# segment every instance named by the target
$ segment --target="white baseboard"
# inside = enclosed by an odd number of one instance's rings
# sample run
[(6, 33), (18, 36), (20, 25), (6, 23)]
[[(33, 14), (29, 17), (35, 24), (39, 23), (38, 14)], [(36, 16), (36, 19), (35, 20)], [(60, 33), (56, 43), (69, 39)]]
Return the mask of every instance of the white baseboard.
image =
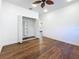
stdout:
[(0, 46), (0, 53), (1, 53), (3, 46)]
[(79, 46), (79, 44), (78, 44), (74, 42), (73, 43), (66, 41), (56, 38), (49, 36), (43, 36), (43, 37), (55, 40), (66, 43), (71, 45), (78, 46)]

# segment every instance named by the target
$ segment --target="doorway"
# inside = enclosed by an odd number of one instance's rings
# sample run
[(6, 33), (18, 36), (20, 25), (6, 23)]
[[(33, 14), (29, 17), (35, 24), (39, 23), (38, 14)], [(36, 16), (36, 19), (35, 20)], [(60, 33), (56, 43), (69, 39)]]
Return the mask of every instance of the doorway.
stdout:
[(22, 22), (23, 26), (23, 40), (31, 38), (35, 38), (35, 34), (36, 34), (35, 30), (36, 30), (35, 24), (36, 20), (32, 18), (24, 17), (23, 15), (22, 20), (23, 18), (23, 24)]
[(40, 38), (40, 31), (39, 20), (36, 18), (32, 18), (24, 16), (18, 16), (18, 26), (17, 24), (18, 30), (17, 28), (18, 34), (18, 42), (22, 43), (24, 41), (30, 40), (38, 38)]

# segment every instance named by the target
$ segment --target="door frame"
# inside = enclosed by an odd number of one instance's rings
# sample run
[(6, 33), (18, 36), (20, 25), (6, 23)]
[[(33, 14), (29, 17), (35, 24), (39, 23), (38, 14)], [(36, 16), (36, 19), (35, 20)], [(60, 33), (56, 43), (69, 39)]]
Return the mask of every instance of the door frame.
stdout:
[(23, 41), (23, 25), (22, 27), (23, 23), (22, 21), (24, 20), (22, 18), (24, 17), (34, 19), (36, 20), (36, 33), (35, 37), (40, 38), (40, 24), (39, 26), (40, 22), (39, 19), (35, 18), (28, 17), (26, 16), (20, 16), (22, 15), (18, 16), (18, 21), (17, 19), (18, 23), (17, 26), (18, 30), (17, 28), (18, 34), (17, 33), (18, 37), (18, 40), (16, 41), (22, 43)]

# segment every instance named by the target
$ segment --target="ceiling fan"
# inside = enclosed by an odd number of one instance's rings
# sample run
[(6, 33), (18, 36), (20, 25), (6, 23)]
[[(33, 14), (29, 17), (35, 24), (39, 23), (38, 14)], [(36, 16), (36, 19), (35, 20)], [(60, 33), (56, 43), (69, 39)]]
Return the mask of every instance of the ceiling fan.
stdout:
[(41, 6), (42, 8), (45, 7), (46, 3), (48, 5), (53, 5), (55, 3), (51, 0), (38, 0), (32, 3), (35, 4), (40, 4), (41, 2)]

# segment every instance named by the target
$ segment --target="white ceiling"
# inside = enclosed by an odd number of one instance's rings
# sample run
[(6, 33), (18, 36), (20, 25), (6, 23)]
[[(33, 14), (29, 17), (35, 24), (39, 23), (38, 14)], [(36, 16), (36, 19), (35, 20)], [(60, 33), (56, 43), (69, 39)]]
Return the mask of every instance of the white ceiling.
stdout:
[(62, 8), (76, 2), (79, 1), (79, 0), (72, 0), (71, 2), (67, 2), (67, 0), (53, 0), (55, 4), (50, 6), (47, 5), (43, 8), (39, 7), (41, 6), (39, 4), (38, 7), (34, 8), (32, 6), (32, 2), (36, 0), (2, 0), (5, 1), (12, 3), (16, 5), (18, 5), (22, 7), (27, 9), (32, 8), (34, 9), (31, 9), (40, 13), (44, 13), (43, 10), (43, 9), (47, 8), (45, 9), (48, 9), (49, 12), (57, 9)]

